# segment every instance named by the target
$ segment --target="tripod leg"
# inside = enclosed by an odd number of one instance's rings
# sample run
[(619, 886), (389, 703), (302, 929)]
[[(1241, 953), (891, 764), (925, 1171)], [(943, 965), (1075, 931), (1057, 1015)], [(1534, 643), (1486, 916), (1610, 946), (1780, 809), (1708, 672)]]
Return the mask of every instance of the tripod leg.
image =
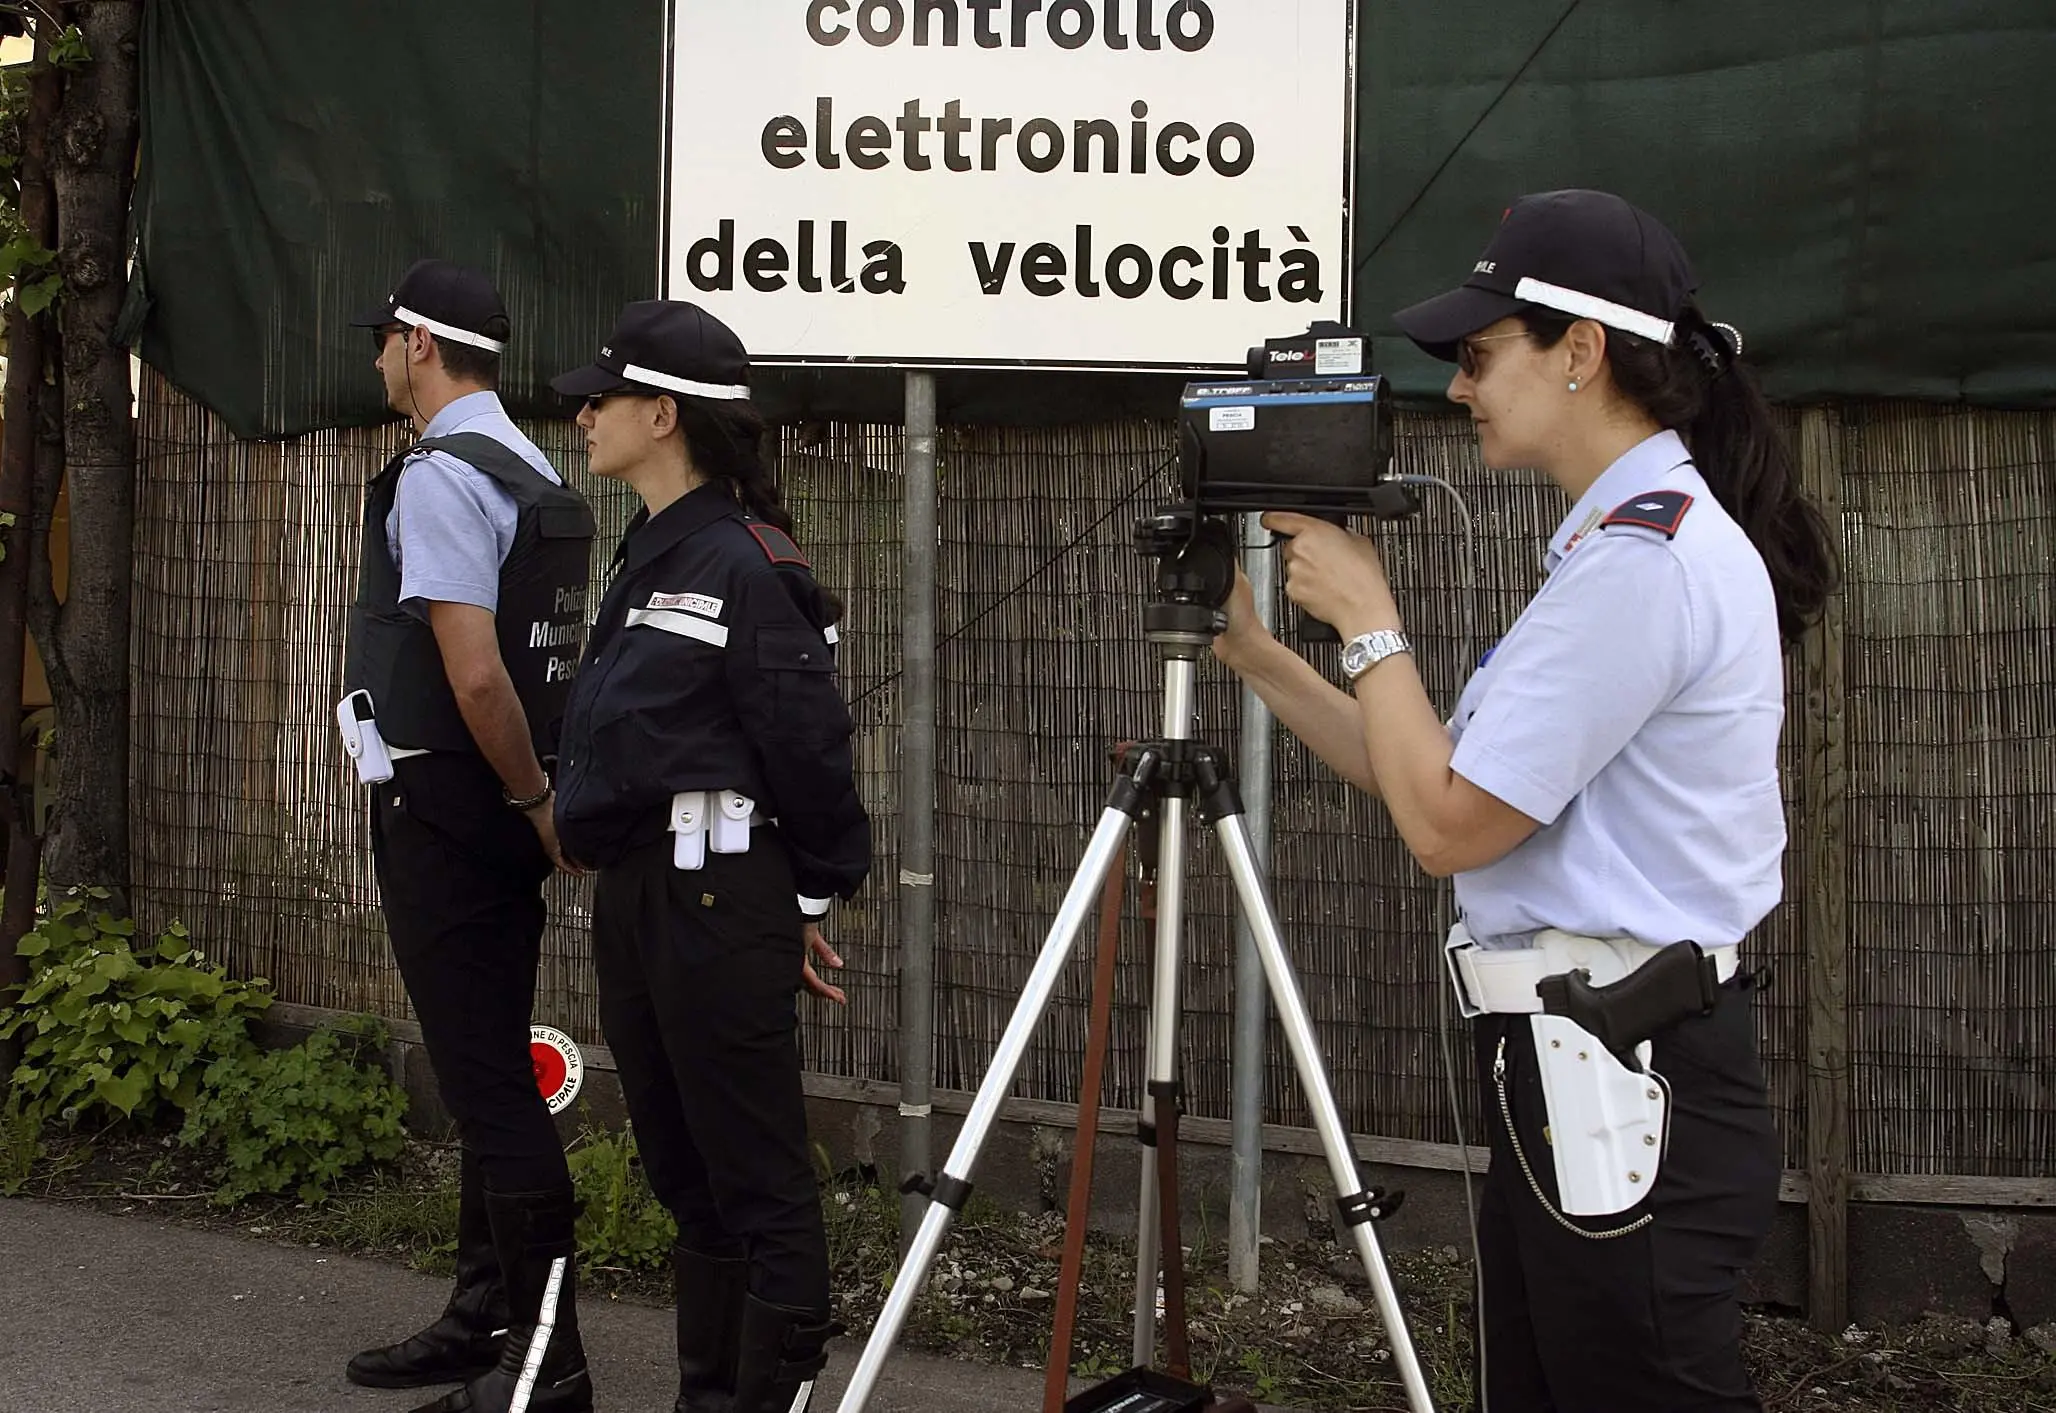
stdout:
[(1254, 938), (1291, 1053), (1326, 1153), (1342, 1211), (1350, 1226), (1392, 1348), (1394, 1361), (1414, 1413), (1434, 1413), (1432, 1400), (1402, 1313), (1395, 1288), (1372, 1224), (1373, 1215), (1347, 1133), (1322, 1065), (1317, 1039), (1272, 910), (1232, 785), (1219, 784), (1208, 803), (1245, 917)]
[(864, 1408), (891, 1347), (895, 1343), (949, 1225), (971, 1193), (969, 1175), (1043, 1013), (1133, 821), (1139, 792), (1126, 778), (1116, 785), (1113, 798), (1094, 832), (941, 1174), (935, 1181), (930, 1204), (838, 1408), (838, 1413), (855, 1413)]
[(1146, 1095), (1137, 1125), (1142, 1144), (1138, 1221), (1133, 1360), (1138, 1367), (1153, 1364), (1156, 1340), (1156, 1299), (1162, 1263), (1162, 1202), (1157, 1115), (1161, 1111), (1160, 1094), (1173, 1092), (1177, 1072), (1179, 995), (1186, 844), (1187, 800), (1173, 795), (1161, 800), (1153, 988), (1149, 1027)]
[(1124, 851), (1118, 851), (1103, 890), (1093, 987), (1080, 1097), (1072, 1177), (1066, 1213), (1066, 1226), (1043, 1407), (1044, 1413), (1061, 1413), (1068, 1389), (1092, 1184), (1105, 1055), (1108, 1047), (1124, 885), (1122, 867)]

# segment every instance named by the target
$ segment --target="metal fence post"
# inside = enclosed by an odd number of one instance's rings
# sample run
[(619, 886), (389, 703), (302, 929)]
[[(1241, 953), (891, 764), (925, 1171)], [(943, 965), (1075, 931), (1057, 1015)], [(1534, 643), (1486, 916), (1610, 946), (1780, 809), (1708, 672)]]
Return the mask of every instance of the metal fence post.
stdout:
[[(934, 374), (912, 370), (906, 374), (904, 424), (903, 636), (899, 880), (903, 934), (900, 979), (900, 1158), (902, 1174), (930, 1171), (933, 1065), (933, 958), (935, 938), (934, 854), (937, 740), (936, 640), (937, 520), (936, 390)], [(929, 1202), (917, 1192), (902, 1198), (900, 1247), (903, 1260)]]
[[(1260, 1263), (1263, 1100), (1267, 1053), (1268, 994), (1255, 940), (1246, 920), (1238, 915), (1231, 1083), (1231, 1184), (1229, 1226), (1230, 1278), (1237, 1289), (1249, 1293), (1258, 1288)], [(1268, 874), (1271, 854), (1273, 734), (1272, 714), (1253, 690), (1242, 689), (1242, 734), (1239, 771), (1249, 837), (1260, 867)], [(1262, 546), (1268, 536), (1256, 515), (1244, 517), (1244, 567), (1252, 582), (1258, 616), (1267, 628), (1276, 627), (1276, 555)]]

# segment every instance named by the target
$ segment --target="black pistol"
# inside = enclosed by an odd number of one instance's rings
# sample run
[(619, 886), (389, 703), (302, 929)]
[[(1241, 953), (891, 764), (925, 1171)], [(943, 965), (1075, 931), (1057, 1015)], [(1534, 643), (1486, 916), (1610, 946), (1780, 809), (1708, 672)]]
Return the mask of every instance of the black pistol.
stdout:
[(1719, 984), (1714, 959), (1690, 940), (1663, 947), (1658, 954), (1630, 975), (1606, 986), (1592, 986), (1589, 971), (1581, 968), (1542, 980), (1536, 987), (1545, 1013), (1571, 1020), (1602, 1043), (1631, 1070), (1641, 1069), (1633, 1054), (1636, 1046), (1669, 1026), (1687, 1018), (1710, 1014), (1717, 1003)]

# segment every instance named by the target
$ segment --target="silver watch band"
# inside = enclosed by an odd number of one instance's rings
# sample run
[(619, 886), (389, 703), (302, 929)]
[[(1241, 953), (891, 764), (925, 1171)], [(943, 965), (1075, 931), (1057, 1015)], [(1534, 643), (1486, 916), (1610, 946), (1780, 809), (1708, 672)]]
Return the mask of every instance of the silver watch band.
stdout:
[(1410, 644), (1402, 632), (1389, 629), (1381, 629), (1352, 638), (1344, 647), (1342, 662), (1347, 684), (1352, 687), (1364, 674), (1387, 658), (1411, 651)]

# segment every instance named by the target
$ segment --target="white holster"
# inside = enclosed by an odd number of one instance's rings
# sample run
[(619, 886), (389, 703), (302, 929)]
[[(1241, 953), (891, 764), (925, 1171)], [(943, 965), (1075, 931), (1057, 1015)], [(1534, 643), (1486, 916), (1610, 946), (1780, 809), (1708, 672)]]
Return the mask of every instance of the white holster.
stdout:
[[(1461, 921), (1450, 931), (1446, 953), (1461, 1006), (1469, 1016), (1487, 1013), (1528, 1014), (1547, 1113), (1549, 1144), (1562, 1212), (1574, 1216), (1605, 1217), (1633, 1207), (1651, 1192), (1667, 1145), (1670, 1098), (1666, 1081), (1649, 1069), (1653, 1046), (1646, 1040), (1634, 1049), (1635, 1068), (1625, 1064), (1573, 1020), (1544, 1014), (1534, 985), (1544, 978), (1583, 968), (1595, 987), (1621, 980), (1658, 950), (1627, 938), (1599, 938), (1548, 930), (1537, 934), (1532, 948), (1480, 950)], [(1735, 948), (1724, 948), (1726, 973), (1733, 974)]]
[(751, 828), (762, 820), (752, 799), (730, 790), (680, 792), (672, 797), (669, 825), (674, 836), (674, 867), (689, 871), (703, 868), (707, 852), (739, 855), (749, 851)]
[(372, 701), (367, 691), (359, 690), (348, 695), (337, 704), (336, 714), (344, 745), (362, 783), (368, 785), (382, 783), (393, 778), (392, 760), (376, 724)]
[(1581, 1027), (1564, 1017), (1537, 1014), (1530, 1019), (1549, 1127), (1549, 1142), (1561, 1208), (1569, 1216), (1608, 1216), (1635, 1206), (1652, 1190), (1667, 1144), (1670, 1101), (1667, 1082), (1648, 1068), (1652, 1046), (1645, 1040), (1635, 1051), (1641, 1069), (1630, 1069)]

